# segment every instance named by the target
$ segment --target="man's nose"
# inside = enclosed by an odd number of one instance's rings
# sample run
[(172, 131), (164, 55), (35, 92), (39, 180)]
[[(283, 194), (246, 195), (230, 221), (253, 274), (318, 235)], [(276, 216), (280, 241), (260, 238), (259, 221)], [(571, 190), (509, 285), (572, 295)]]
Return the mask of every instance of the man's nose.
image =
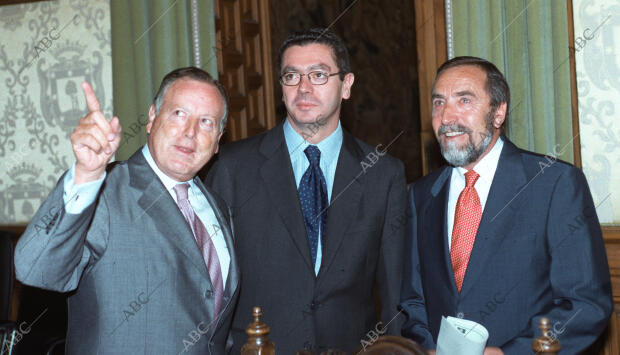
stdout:
[(441, 113), (441, 123), (444, 125), (448, 125), (453, 123), (456, 122), (457, 116), (455, 108), (451, 104), (447, 103), (445, 103)]
[(311, 83), (308, 75), (304, 75), (300, 77), (300, 82), (298, 85), (298, 90), (301, 92), (311, 92), (313, 89), (313, 84)]
[(196, 133), (199, 128), (198, 126), (200, 121), (199, 119), (191, 120), (193, 119), (188, 119), (185, 124), (183, 128), (183, 132), (186, 137), (193, 138), (196, 134)]

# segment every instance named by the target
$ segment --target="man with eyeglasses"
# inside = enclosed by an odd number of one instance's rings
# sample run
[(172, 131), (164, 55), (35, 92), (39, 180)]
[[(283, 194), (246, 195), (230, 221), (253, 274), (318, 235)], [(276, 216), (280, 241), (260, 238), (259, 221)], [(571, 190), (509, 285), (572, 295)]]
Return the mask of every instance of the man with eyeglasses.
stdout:
[(233, 322), (234, 344), (242, 344), (246, 337), (244, 330), (250, 322), (251, 307), (262, 306), (264, 322), (268, 324), (278, 353), (291, 354), (303, 349), (321, 351), (336, 349), (351, 352), (375, 334), (399, 334), (401, 321), (397, 307), (402, 269), (403, 228), (398, 228), (398, 221), (404, 219), (406, 190), (403, 164), (381, 149), (367, 145), (343, 130), (339, 119), (342, 100), (350, 97), (354, 79), (347, 50), (340, 38), (327, 29), (313, 29), (290, 36), (282, 43), (277, 64), (287, 116), (283, 123), (265, 133), (223, 146), (206, 180), (232, 207), (237, 250), (242, 276), (239, 305)]

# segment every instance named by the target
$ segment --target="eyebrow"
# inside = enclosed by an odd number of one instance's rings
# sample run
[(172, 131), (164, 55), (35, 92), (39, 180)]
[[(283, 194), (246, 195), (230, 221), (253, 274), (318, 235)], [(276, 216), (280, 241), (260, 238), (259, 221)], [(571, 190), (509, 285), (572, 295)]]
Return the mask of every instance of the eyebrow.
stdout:
[[(170, 110), (170, 112), (175, 112), (173, 111), (179, 110), (184, 111), (184, 112), (189, 114), (193, 114), (191, 110), (188, 108), (180, 106), (173, 106)], [(213, 113), (209, 112), (210, 113), (206, 113), (196, 114), (199, 118), (208, 117), (213, 117), (217, 118), (217, 115)]]
[(476, 97), (476, 96), (473, 92), (468, 90), (466, 90), (462, 91), (456, 92), (456, 96), (460, 97), (465, 96), (469, 96)]
[[(322, 63), (317, 63), (319, 64), (314, 64), (308, 67), (307, 68), (308, 71), (311, 71), (319, 69), (328, 71), (331, 69), (329, 65)], [(282, 69), (282, 73), (293, 72), (299, 72), (301, 71), (297, 68), (292, 66), (286, 66)]]
[(329, 65), (322, 63), (318, 63), (320, 64), (315, 64), (307, 68), (310, 70), (313, 70), (320, 69), (329, 71), (331, 69)]
[[(473, 92), (468, 90), (463, 90), (465, 91), (460, 91), (455, 93), (455, 96), (460, 97), (466, 96), (477, 97)], [(445, 97), (444, 95), (436, 93), (432, 93), (431, 95), (431, 99), (444, 99)]]

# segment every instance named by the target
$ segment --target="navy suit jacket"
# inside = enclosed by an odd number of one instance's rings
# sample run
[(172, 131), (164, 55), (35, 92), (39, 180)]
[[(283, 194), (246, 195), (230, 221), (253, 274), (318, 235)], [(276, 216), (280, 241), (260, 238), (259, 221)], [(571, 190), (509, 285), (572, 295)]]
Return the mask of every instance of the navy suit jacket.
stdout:
[[(245, 329), (251, 321), (252, 306), (260, 306), (263, 311), (263, 321), (271, 327), (270, 339), (275, 343), (278, 354), (292, 354), (305, 348), (319, 352), (335, 349), (351, 352), (358, 348), (371, 330), (379, 329), (388, 334), (399, 334), (404, 317), (397, 312), (401, 281), (404, 227), (397, 222), (405, 220), (406, 186), (403, 165), (400, 161), (386, 154), (368, 164), (377, 149), (360, 141), (345, 131), (338, 159), (328, 216), (326, 240), (319, 274), (315, 274), (293, 171), (281, 124), (270, 130), (250, 138), (224, 145), (208, 175), (207, 182), (232, 208), (235, 227), (235, 246), (242, 275), (239, 302), (233, 321), (234, 354), (247, 338)], [(380, 318), (376, 313), (377, 297), (381, 308)]]
[(580, 170), (569, 164), (519, 149), (504, 137), (504, 144), (477, 234), (460, 294), (456, 288), (449, 254), (446, 215), (452, 168), (448, 166), (439, 169), (412, 185), (409, 192), (408, 221), (405, 240), (405, 255), (401, 305), (408, 318), (402, 329), (403, 334), (430, 349), (435, 349), (442, 316), (460, 317), (480, 323), (490, 331), (487, 346), (501, 347), (506, 354), (530, 354), (533, 339), (541, 335), (538, 326), (541, 317), (550, 318), (553, 334), (561, 343), (563, 352), (576, 355), (593, 343), (605, 328), (612, 311), (611, 283), (601, 229), (585, 177)]

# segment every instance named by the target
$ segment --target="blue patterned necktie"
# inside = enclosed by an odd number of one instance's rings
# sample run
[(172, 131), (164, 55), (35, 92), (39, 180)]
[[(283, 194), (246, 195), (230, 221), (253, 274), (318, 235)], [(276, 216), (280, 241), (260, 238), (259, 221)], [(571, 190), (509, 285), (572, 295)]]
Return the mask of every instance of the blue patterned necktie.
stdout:
[(321, 232), (322, 246), (324, 243), (326, 234), (327, 214), (328, 203), (326, 181), (319, 165), (321, 152), (315, 145), (309, 145), (304, 152), (310, 164), (308, 168), (302, 177), (299, 187), (299, 196), (306, 229), (308, 235), (313, 267), (316, 263), (318, 245), (319, 231)]

